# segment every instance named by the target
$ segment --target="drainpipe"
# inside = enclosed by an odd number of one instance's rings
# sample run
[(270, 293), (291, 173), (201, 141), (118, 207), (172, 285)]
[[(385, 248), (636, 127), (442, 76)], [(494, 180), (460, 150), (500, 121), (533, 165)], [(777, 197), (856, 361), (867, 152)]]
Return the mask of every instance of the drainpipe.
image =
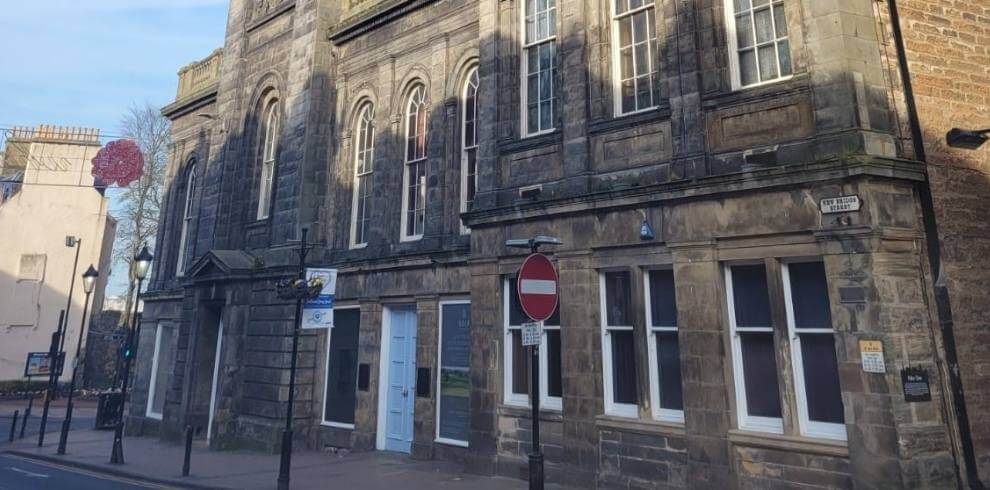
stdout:
[[(926, 182), (919, 186), (919, 195), (927, 241), (927, 251), (933, 278), (936, 309), (948, 368), (949, 380), (957, 426), (959, 430), (959, 442), (963, 455), (965, 470), (971, 489), (986, 490), (978, 475), (975, 455), (966, 407), (964, 390), (959, 371), (959, 367), (951, 306), (940, 256), (940, 247), (938, 231), (930, 188), (930, 182)], [(926, 175), (928, 166), (923, 137), (910, 75), (896, 0), (888, 0), (888, 4), (900, 75), (903, 84), (913, 146), (916, 159), (925, 165)]]

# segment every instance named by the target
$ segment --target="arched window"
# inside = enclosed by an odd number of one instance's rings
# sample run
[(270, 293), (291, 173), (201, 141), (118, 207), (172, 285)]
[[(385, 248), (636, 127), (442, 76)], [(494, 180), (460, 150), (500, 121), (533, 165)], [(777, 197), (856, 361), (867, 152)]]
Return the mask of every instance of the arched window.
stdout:
[(279, 122), (278, 101), (271, 101), (264, 112), (263, 139), (261, 158), (261, 166), (260, 187), (257, 216), (259, 220), (268, 218), (271, 203), (276, 162), (279, 128)]
[(404, 189), (402, 207), (403, 211), (401, 240), (406, 241), (419, 239), (423, 236), (425, 225), (426, 195), (426, 157), (427, 123), (428, 112), (424, 85), (419, 85), (414, 88), (410, 94), (406, 108), (406, 115), (405, 134), (406, 146), (403, 185)]
[(180, 276), (184, 275), (187, 238), (193, 216), (193, 205), (197, 184), (197, 178), (196, 163), (194, 159), (188, 165), (186, 175), (184, 199), (182, 211), (182, 216), (180, 236), (178, 245), (176, 267), (176, 274)]
[[(477, 129), (477, 113), (478, 71), (476, 67), (471, 69), (465, 84), (462, 96), (462, 125), (461, 129), (462, 137), (461, 172), (461, 204), (460, 209), (462, 213), (471, 209), (477, 188), (477, 152), (478, 148)], [(462, 224), (462, 233), (469, 233), (469, 229)]]
[(351, 228), (351, 248), (366, 245), (370, 212), (369, 208), (372, 194), (372, 180), (375, 130), (374, 125), (374, 107), (370, 102), (364, 104), (359, 110), (354, 133), (354, 177)]

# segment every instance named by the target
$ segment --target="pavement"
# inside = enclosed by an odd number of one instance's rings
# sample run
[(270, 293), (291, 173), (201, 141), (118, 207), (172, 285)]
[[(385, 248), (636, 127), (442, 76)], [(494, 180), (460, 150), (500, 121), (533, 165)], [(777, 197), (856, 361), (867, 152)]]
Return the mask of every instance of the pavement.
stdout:
[[(58, 430), (52, 429), (42, 448), (37, 447), (37, 437), (28, 437), (8, 444), (4, 433), (0, 447), (0, 490), (28, 488), (61, 489), (99, 489), (165, 488), (269, 490), (275, 488), (280, 456), (248, 451), (212, 451), (197, 441), (193, 448), (190, 477), (182, 477), (181, 472), (184, 453), (182, 446), (147, 437), (124, 437), (125, 465), (110, 465), (109, 461), (113, 432), (92, 430), (92, 418), (96, 409), (87, 407), (83, 412), (91, 411), (89, 423), (78, 423), (75, 416), (66, 456), (57, 456)], [(401, 454), (383, 452), (315, 451), (297, 451), (293, 454), (291, 489), (341, 489), (424, 490), (428, 489), (509, 490), (528, 488), (528, 483), (520, 480), (466, 474), (459, 464), (440, 461), (418, 461)], [(10, 427), (4, 421), (0, 418), (0, 427)], [(5, 404), (0, 404), (0, 410), (7, 410)]]
[[(20, 412), (15, 433), (15, 441), (18, 441), (23, 425), (24, 431), (24, 440), (33, 440), (36, 445), (40, 428), (44, 399), (40, 396), (35, 399), (26, 426), (23, 418), (29, 403), (28, 400), (8, 400), (0, 401), (0, 452), (9, 444), (10, 426), (15, 409)], [(96, 408), (96, 400), (75, 400), (74, 405), (72, 426), (76, 429), (93, 427), (95, 422)], [(46, 441), (53, 440), (57, 443), (65, 413), (66, 401), (63, 397), (51, 403), (46, 428)]]

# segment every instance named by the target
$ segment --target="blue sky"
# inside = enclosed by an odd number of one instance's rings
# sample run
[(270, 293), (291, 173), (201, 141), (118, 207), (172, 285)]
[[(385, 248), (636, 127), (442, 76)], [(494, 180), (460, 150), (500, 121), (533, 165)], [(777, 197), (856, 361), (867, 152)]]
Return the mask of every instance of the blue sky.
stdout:
[[(4, 47), (0, 65), (0, 126), (50, 124), (100, 128), (104, 134), (119, 135), (119, 120), (130, 106), (148, 101), (157, 106), (168, 104), (175, 96), (178, 68), (206, 56), (223, 43), (228, 0), (5, 0), (0, 11), (0, 45)], [(122, 284), (120, 274), (114, 274), (109, 294), (119, 294)]]

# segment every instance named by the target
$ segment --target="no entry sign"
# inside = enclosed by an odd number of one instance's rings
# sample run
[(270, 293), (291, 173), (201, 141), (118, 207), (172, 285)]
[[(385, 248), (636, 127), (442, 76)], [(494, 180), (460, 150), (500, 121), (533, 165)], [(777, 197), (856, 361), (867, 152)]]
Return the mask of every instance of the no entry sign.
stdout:
[(558, 300), (558, 274), (551, 261), (545, 256), (541, 254), (532, 254), (524, 262), (520, 269), (517, 284), (517, 290), (523, 312), (534, 321), (541, 322), (549, 318), (557, 308)]

